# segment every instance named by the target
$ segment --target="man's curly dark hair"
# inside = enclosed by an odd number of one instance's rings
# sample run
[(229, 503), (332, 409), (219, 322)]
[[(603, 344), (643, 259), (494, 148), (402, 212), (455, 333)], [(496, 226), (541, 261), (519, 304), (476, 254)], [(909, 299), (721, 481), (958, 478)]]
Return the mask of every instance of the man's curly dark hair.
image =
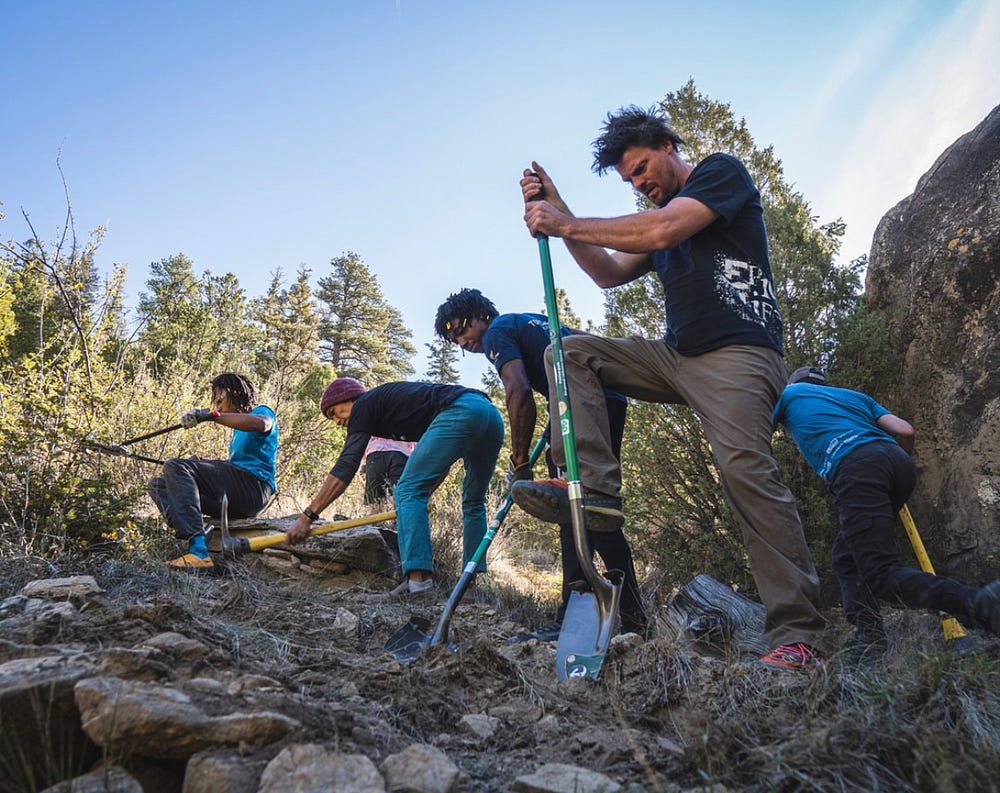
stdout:
[(447, 300), (438, 307), (434, 327), (438, 336), (447, 341), (453, 342), (449, 325), (453, 319), (467, 320), (480, 319), (491, 322), (500, 314), (494, 304), (477, 289), (470, 289), (466, 288), (449, 296)]
[(669, 142), (676, 148), (686, 145), (685, 141), (668, 125), (665, 119), (652, 108), (647, 110), (631, 104), (607, 115), (601, 134), (593, 143), (594, 149), (594, 161), (592, 169), (601, 176), (609, 169), (617, 165), (627, 149), (633, 146), (639, 146), (656, 149)]
[(250, 412), (258, 403), (255, 388), (248, 378), (240, 374), (228, 372), (217, 375), (211, 382), (211, 389), (224, 389), (228, 394), (231, 402), (238, 412)]

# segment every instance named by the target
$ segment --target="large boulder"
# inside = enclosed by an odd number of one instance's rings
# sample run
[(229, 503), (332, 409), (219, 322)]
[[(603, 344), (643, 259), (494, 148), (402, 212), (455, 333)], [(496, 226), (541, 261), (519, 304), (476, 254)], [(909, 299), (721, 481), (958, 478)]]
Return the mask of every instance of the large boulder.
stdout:
[(279, 740), (300, 726), (297, 721), (282, 714), (251, 707), (249, 712), (237, 711), (211, 716), (195, 703), (194, 697), (176, 688), (113, 677), (95, 677), (81, 680), (74, 685), (74, 693), (84, 731), (98, 745), (112, 753), (132, 754), (160, 759), (187, 759), (200, 750), (222, 746), (259, 746)]
[(919, 476), (911, 507), (938, 573), (948, 573), (972, 583), (1000, 575), (1000, 406), (1000, 110), (998, 106), (974, 129), (949, 146), (917, 184), (915, 192), (887, 213), (876, 229), (865, 286), (871, 307), (888, 318), (893, 343), (902, 356), (902, 404), (893, 408), (916, 427), (916, 454)]

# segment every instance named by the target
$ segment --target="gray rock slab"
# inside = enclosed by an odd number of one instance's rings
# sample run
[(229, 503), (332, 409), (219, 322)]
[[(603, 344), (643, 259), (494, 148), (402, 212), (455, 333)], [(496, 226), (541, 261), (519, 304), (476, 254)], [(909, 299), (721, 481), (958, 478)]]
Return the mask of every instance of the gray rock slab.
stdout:
[(223, 715), (209, 715), (195, 704), (191, 696), (175, 688), (112, 677), (82, 679), (73, 688), (84, 731), (97, 744), (111, 751), (164, 759), (186, 759), (199, 750), (217, 746), (262, 745), (281, 739), (300, 726), (296, 720), (282, 714), (268, 711), (234, 712)]
[(621, 789), (620, 785), (603, 774), (573, 765), (553, 763), (541, 766), (534, 773), (516, 778), (512, 789), (518, 793), (615, 793)]

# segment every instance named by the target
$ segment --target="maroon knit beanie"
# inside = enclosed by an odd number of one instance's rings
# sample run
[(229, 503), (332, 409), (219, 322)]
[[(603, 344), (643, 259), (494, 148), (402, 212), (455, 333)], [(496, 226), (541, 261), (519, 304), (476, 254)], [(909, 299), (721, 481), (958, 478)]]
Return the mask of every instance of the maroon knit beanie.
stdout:
[(331, 382), (323, 393), (320, 404), (321, 413), (326, 414), (330, 407), (337, 404), (355, 399), (365, 393), (366, 389), (360, 382), (353, 378), (347, 377), (340, 377)]

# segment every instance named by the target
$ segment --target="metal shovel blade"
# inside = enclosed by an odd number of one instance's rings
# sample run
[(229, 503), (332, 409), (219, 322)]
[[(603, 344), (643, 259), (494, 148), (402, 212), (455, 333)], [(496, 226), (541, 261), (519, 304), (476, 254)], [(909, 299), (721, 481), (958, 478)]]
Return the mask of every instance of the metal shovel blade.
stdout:
[(383, 648), (384, 652), (391, 653), (396, 659), (406, 663), (416, 660), (422, 655), (424, 648), (430, 644), (431, 637), (426, 633), (430, 626), (430, 621), (423, 617), (413, 615), (408, 622), (393, 633), (386, 642)]
[(458, 604), (474, 577), (478, 561), (473, 559), (469, 564), (452, 593), (445, 609), (432, 635), (426, 633), (430, 626), (430, 620), (412, 614), (410, 620), (390, 636), (383, 648), (384, 652), (392, 653), (397, 660), (407, 663), (417, 660), (428, 647), (445, 645), (453, 652), (458, 652), (458, 645), (448, 641), (448, 634), (451, 618)]
[(597, 591), (587, 591), (585, 582), (579, 582), (576, 589), (570, 594), (557, 645), (556, 654), (557, 674), (560, 680), (583, 677), (596, 678), (600, 671), (613, 634), (620, 601), (622, 573), (612, 570), (609, 574), (617, 579), (613, 582), (603, 580)]

